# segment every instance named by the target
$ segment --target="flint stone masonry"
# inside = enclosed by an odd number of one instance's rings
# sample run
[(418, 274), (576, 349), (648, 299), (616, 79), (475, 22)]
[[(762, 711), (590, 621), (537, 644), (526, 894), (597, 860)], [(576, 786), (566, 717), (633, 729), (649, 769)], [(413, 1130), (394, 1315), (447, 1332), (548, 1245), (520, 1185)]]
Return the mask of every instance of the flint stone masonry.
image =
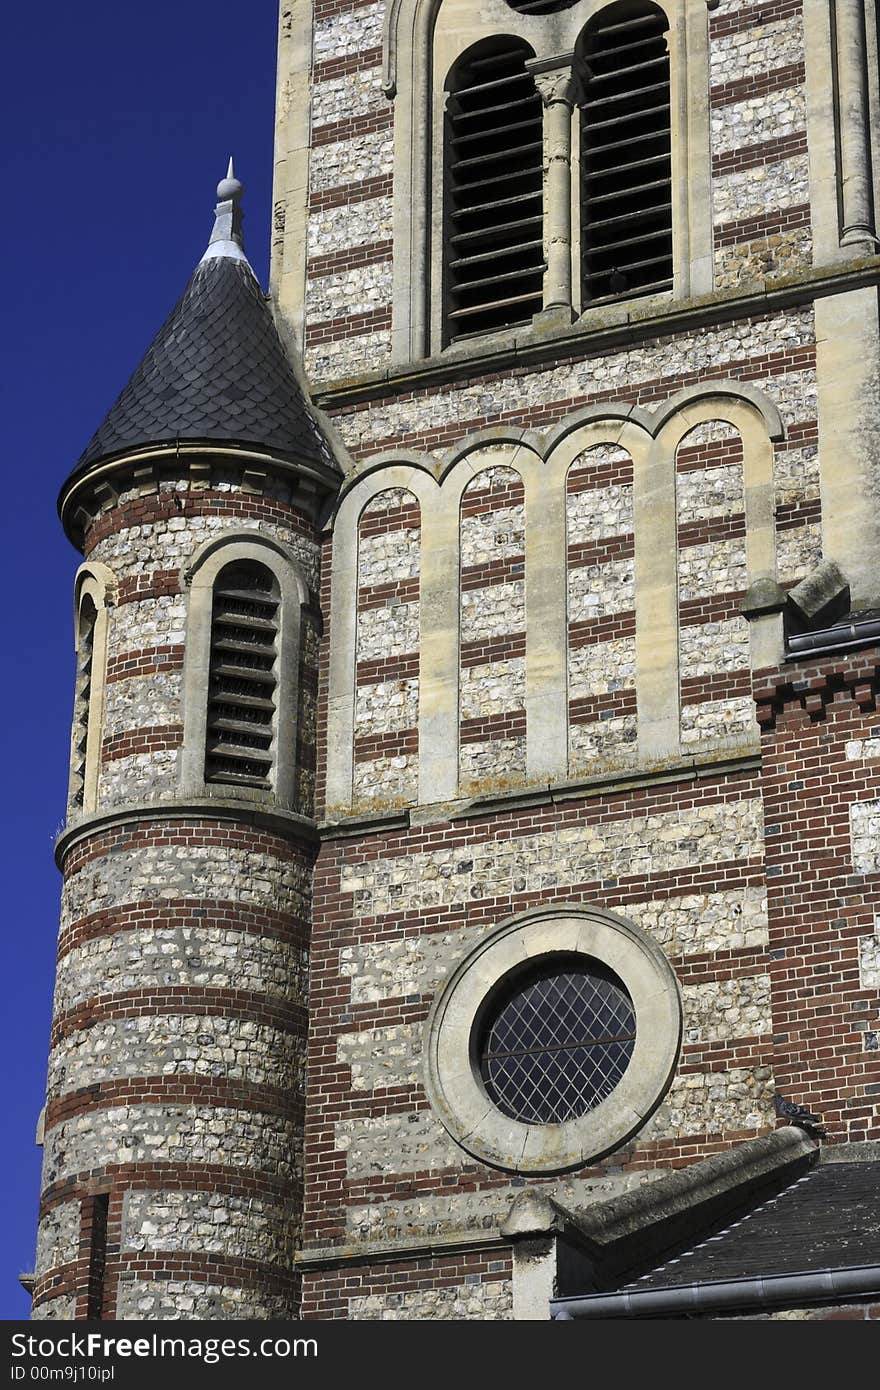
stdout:
[(357, 686), (355, 694), (355, 729), (358, 736), (416, 727), (418, 715), (419, 682), (417, 677)]
[(747, 282), (760, 282), (764, 279), (788, 275), (810, 266), (812, 259), (813, 242), (809, 228), (799, 227), (791, 231), (773, 232), (741, 244), (724, 245), (718, 248), (715, 255), (715, 285), (718, 290), (736, 288)]
[[(381, 67), (363, 69), (359, 68), (342, 76), (316, 83), (312, 89), (312, 121), (313, 133), (323, 125), (350, 116), (366, 114), (375, 111), (388, 112), (389, 102), (381, 87)], [(339, 29), (337, 25), (336, 33), (338, 42)]]
[(389, 329), (323, 341), (315, 346), (307, 346), (304, 356), (306, 369), (314, 380), (330, 380), (359, 375), (363, 372), (364, 363), (368, 361), (376, 367), (382, 366), (391, 353), (391, 333)]
[(362, 610), (357, 617), (357, 659), (361, 661), (402, 655), (418, 651), (419, 643), (419, 602), (396, 603), (391, 607)]
[(78, 1256), (81, 1218), (81, 1205), (78, 1200), (59, 1204), (45, 1213), (39, 1224), (37, 1240), (35, 1271), (38, 1277), (49, 1269), (75, 1260)]
[(850, 808), (850, 827), (852, 863), (856, 872), (866, 874), (880, 872), (880, 800), (853, 803)]
[(711, 148), (714, 155), (775, 139), (805, 130), (807, 125), (805, 87), (799, 84), (722, 106), (713, 106), (711, 113)]
[(678, 474), (676, 486), (678, 520), (680, 525), (744, 512), (744, 493), (743, 472), (741, 463), (693, 471)]
[(341, 1034), (337, 1041), (337, 1061), (351, 1068), (351, 1089), (355, 1092), (368, 1092), (391, 1087), (421, 1085), (421, 1061), (423, 1028), (419, 1025), (401, 1025), (385, 1028), (372, 1028), (366, 1032)]
[(880, 918), (875, 918), (875, 926), (874, 935), (859, 939), (859, 958), (860, 984), (863, 989), (880, 989)]
[[(461, 1231), (496, 1230), (506, 1216), (518, 1189), (509, 1185), (473, 1193), (452, 1193), (438, 1197), (426, 1193), (410, 1199), (393, 1197), (385, 1202), (348, 1207), (346, 1215), (347, 1230), (352, 1238), (360, 1240), (441, 1234), (451, 1230)], [(660, 1173), (640, 1171), (633, 1173), (610, 1173), (597, 1178), (559, 1178), (542, 1185), (542, 1192), (570, 1210), (581, 1210), (597, 1202), (623, 1195), (654, 1180)]]
[(129, 652), (155, 646), (182, 645), (185, 639), (186, 601), (184, 595), (163, 595), (153, 598), (135, 601), (110, 610), (108, 629), (108, 658), (121, 657)]
[(819, 565), (822, 559), (821, 526), (809, 524), (793, 529), (779, 532), (777, 536), (777, 575), (780, 583), (787, 583), (804, 577)]
[(357, 248), (391, 240), (393, 232), (393, 208), (391, 197), (380, 197), (338, 206), (328, 211), (314, 211), (309, 215), (307, 250), (310, 258), (328, 254), (351, 248)]
[(349, 1301), (349, 1318), (359, 1320), (509, 1320), (513, 1318), (513, 1304), (512, 1285), (509, 1280), (495, 1280), (481, 1283), (397, 1293), (389, 1293), (354, 1296)]
[(686, 1042), (711, 1042), (766, 1034), (772, 1030), (770, 988), (770, 978), (766, 973), (685, 986), (682, 991), (684, 1018), (684, 1038)]
[(345, 10), (342, 21), (338, 13), (315, 23), (313, 45), (313, 63), (318, 63), (350, 55), (381, 46), (383, 38), (383, 24), (385, 12), (384, 0), (378, 3), (359, 6)]
[(523, 657), (485, 665), (463, 668), (460, 675), (460, 714), (462, 719), (470, 719), (523, 708), (525, 693), (525, 663)]
[[(758, 886), (707, 893), (688, 894), (627, 904), (623, 914), (643, 928), (669, 957), (766, 946), (768, 938), (766, 892)], [(485, 934), (484, 928), (464, 926), (456, 930), (341, 947), (339, 973), (350, 981), (351, 1004), (376, 1003), (385, 999), (417, 995), (432, 996), (441, 986), (460, 960), (473, 950)], [(452, 860), (446, 867), (450, 877), (455, 869)]]
[(62, 901), (62, 925), (66, 925), (94, 911), (116, 905), (150, 899), (202, 898), (251, 904), (304, 917), (308, 902), (307, 870), (294, 859), (282, 861), (257, 850), (247, 852), (234, 845), (224, 845), (221, 855), (215, 845), (195, 846), (144, 846), (133, 850), (119, 849), (108, 859), (91, 860), (66, 880)]
[(493, 560), (522, 556), (525, 548), (525, 522), (524, 507), (520, 506), (501, 508), (475, 515), (464, 515), (461, 520), (461, 566), (468, 566), (488, 563)]
[(728, 1071), (694, 1072), (676, 1076), (666, 1097), (641, 1133), (642, 1141), (655, 1140), (672, 1135), (683, 1137), (697, 1134), (761, 1129), (773, 1123), (773, 1093), (775, 1088), (771, 1068), (760, 1065), (749, 1068), (734, 1068)]
[(272, 1296), (254, 1288), (210, 1284), (188, 1279), (169, 1280), (165, 1279), (148, 1280), (120, 1279), (117, 1296), (117, 1320), (257, 1320), (261, 1321), (284, 1320), (293, 1317), (296, 1310), (292, 1298), (282, 1295)]
[(354, 763), (353, 778), (353, 797), (356, 805), (378, 809), (412, 802), (416, 799), (418, 784), (418, 758), (413, 753)]
[(367, 313), (389, 304), (392, 296), (392, 268), (390, 259), (341, 272), (310, 279), (306, 297), (306, 311), (310, 320), (336, 319), (343, 316)]
[(525, 582), (520, 579), (486, 588), (461, 591), (461, 602), (460, 638), (462, 642), (499, 636), (523, 630), (525, 625)]
[(817, 499), (820, 494), (820, 482), (817, 445), (807, 445), (797, 449), (777, 449), (774, 454), (773, 473), (774, 489), (777, 504)]
[(727, 621), (696, 625), (682, 625), (679, 634), (679, 645), (682, 676), (708, 675), (717, 672), (747, 670), (750, 666), (748, 625), (743, 617)]
[(420, 568), (420, 533), (417, 527), (385, 532), (375, 536), (360, 536), (358, 544), (358, 585), (364, 587), (418, 576)]
[(351, 1182), (382, 1176), (390, 1172), (401, 1173), (447, 1168), (459, 1170), (468, 1157), (463, 1150), (451, 1140), (431, 1110), (424, 1110), (339, 1121), (335, 1127), (335, 1148), (346, 1155), (346, 1171)]
[(163, 726), (182, 723), (182, 672), (162, 671), (161, 680), (152, 675), (110, 682), (105, 688), (103, 735), (105, 739), (124, 732), (146, 726)]
[(737, 697), (728, 699), (683, 705), (681, 709), (681, 739), (683, 750), (691, 749), (697, 746), (711, 747), (719, 751), (729, 747), (731, 751), (757, 744), (759, 740), (759, 729), (755, 719), (754, 701), (749, 697)]
[(48, 1130), (44, 1143), (43, 1185), (109, 1165), (139, 1163), (210, 1163), (268, 1172), (282, 1179), (293, 1180), (300, 1176), (298, 1129), (291, 1121), (253, 1111), (217, 1106), (171, 1106), (134, 1104), (84, 1112)]
[(629, 819), (560, 827), (503, 841), (492, 839), (458, 847), (358, 863), (353, 858), (340, 869), (340, 890), (354, 895), (353, 914), (357, 917), (378, 916), (400, 911), (400, 895), (405, 892), (408, 911), (521, 893), (530, 893), (557, 886), (625, 876), (668, 872), (698, 864), (715, 864), (761, 854), (763, 836), (762, 805), (755, 797)]
[(631, 485), (615, 485), (579, 492), (569, 492), (566, 499), (567, 539), (569, 545), (579, 542), (597, 541), (603, 538), (627, 534), (633, 532), (633, 490)]
[(172, 927), (152, 926), (95, 938), (61, 956), (57, 970), (54, 1011), (57, 1016), (100, 994), (183, 986), (241, 990), (285, 1001), (302, 999), (306, 981), (307, 963), (305, 950), (274, 938), (210, 926), (210, 911), (197, 931), (188, 926)]
[[(316, 545), (295, 528), (264, 517), (219, 515), (198, 516), (183, 514), (118, 529), (97, 543), (89, 557), (109, 565), (119, 579), (151, 573), (155, 570), (174, 570), (183, 568), (199, 546), (207, 540), (230, 530), (256, 531), (273, 536), (291, 549), (302, 566), (312, 587), (317, 587), (319, 554)], [(234, 497), (249, 497), (239, 486), (214, 482), (211, 490)], [(185, 506), (188, 493), (181, 492)]]
[(629, 559), (593, 565), (569, 567), (567, 579), (568, 603), (568, 619), (570, 623), (585, 621), (633, 609), (635, 605), (634, 560)]
[(329, 189), (356, 182), (364, 177), (367, 170), (371, 178), (392, 172), (393, 137), (390, 129), (358, 136), (348, 140), (324, 145), (313, 151), (310, 166), (310, 184), (313, 192)]
[(124, 1199), (121, 1249), (147, 1252), (173, 1250), (238, 1257), (291, 1267), (296, 1242), (297, 1228), (293, 1205), (268, 1202), (257, 1197), (237, 1198), (226, 1193), (144, 1190), (127, 1192)]
[(166, 1076), (201, 1076), (245, 1080), (255, 1085), (283, 1088), (302, 1083), (304, 1040), (280, 1030), (232, 1017), (164, 1014), (98, 1021), (85, 1028), (75, 1029), (53, 1048), (49, 1061), (48, 1097), (118, 1078)]
[(64, 1295), (45, 1300), (34, 1306), (31, 1313), (31, 1320), (44, 1320), (73, 1321), (76, 1310), (76, 1297), (72, 1295)]
[(717, 86), (727, 82), (763, 74), (771, 62), (774, 68), (784, 67), (804, 61), (803, 19), (798, 15), (772, 23), (757, 23), (733, 33), (710, 38), (710, 85)]
[(136, 754), (111, 760), (103, 765), (99, 779), (98, 802), (101, 809), (136, 801), (170, 801), (178, 795), (177, 774), (178, 748), (168, 748), (149, 753)]
[(496, 738), (485, 742), (463, 743), (460, 748), (460, 789), (465, 793), (478, 787), (501, 789), (524, 779), (526, 772), (526, 742), (524, 737)]
[(804, 155), (773, 163), (754, 166), (715, 178), (713, 182), (713, 212), (716, 225), (744, 218), (761, 217), (769, 214), (772, 209), (787, 208), (809, 203), (810, 188), (808, 158)]
[(710, 541), (703, 544), (680, 548), (678, 554), (679, 599), (684, 600), (732, 592), (744, 592), (748, 586), (744, 539)]
[(634, 686), (635, 677), (635, 638), (623, 638), (569, 649), (569, 698), (579, 695), (608, 693)]
[(569, 729), (569, 769), (572, 774), (579, 771), (610, 771), (631, 766), (637, 759), (637, 720), (634, 714), (588, 722), (570, 724)]
[[(403, 442), (414, 433), (468, 421), (497, 416), (498, 412), (537, 409), (553, 401), (588, 400), (598, 392), (619, 391), (624, 399), (631, 399), (633, 384), (657, 379), (689, 377), (694, 373), (813, 343), (816, 339), (812, 306), (745, 322), (707, 328), (630, 349), (598, 355), (505, 379), (478, 381), (433, 390), (416, 400), (383, 402), (339, 417), (335, 421), (346, 443), (354, 452), (370, 452), (370, 442), (394, 438)], [(812, 370), (776, 375), (769, 381), (767, 390), (785, 416), (788, 411), (793, 419), (815, 418), (815, 376)]]
[(870, 760), (880, 758), (880, 738), (873, 736), (860, 740), (852, 740), (847, 742), (845, 746), (845, 755), (848, 760)]

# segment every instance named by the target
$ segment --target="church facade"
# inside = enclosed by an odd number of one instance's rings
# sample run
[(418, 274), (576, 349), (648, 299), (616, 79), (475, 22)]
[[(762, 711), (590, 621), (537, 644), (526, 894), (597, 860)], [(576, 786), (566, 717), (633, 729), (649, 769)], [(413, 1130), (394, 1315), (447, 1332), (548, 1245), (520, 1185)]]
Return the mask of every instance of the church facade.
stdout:
[[(243, 253), (239, 180), (221, 181), (210, 245), (178, 303), (61, 490), (60, 519), (83, 558), (75, 590), (77, 665), (68, 820), (56, 846), (64, 893), (46, 1107), (35, 1318), (526, 1318), (660, 1315), (869, 1316), (880, 1308), (880, 1247), (869, 1242), (880, 1141), (880, 302), (880, 69), (874, 0), (616, 0), (281, 0), (271, 296), (264, 295)], [(769, 1268), (765, 1241), (775, 1219), (817, 1234)]]

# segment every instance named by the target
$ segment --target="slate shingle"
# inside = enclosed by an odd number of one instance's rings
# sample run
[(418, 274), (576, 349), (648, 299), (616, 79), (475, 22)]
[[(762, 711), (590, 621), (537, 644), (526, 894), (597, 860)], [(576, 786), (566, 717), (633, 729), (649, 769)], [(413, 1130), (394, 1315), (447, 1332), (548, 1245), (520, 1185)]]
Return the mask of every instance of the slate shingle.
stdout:
[(176, 306), (157, 334), (145, 356), (81, 456), (76, 472), (101, 459), (142, 445), (180, 440), (212, 441), (262, 446), (302, 460), (335, 468), (334, 460), (296, 379), (275, 326), (270, 307), (247, 260), (218, 255), (199, 263)]

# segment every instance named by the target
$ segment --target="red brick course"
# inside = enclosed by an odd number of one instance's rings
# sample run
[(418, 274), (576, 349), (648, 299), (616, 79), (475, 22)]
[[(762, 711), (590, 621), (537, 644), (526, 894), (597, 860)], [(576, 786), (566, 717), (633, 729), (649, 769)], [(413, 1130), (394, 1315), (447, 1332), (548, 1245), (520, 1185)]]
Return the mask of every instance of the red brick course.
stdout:
[(181, 746), (183, 737), (183, 725), (171, 724), (167, 725), (146, 726), (123, 732), (104, 739), (102, 744), (101, 761), (105, 763), (132, 755), (146, 754), (175, 749)]
[(803, 84), (805, 80), (805, 68), (803, 63), (799, 62), (761, 73), (719, 84), (711, 88), (709, 93), (710, 105), (715, 108), (744, 101)]
[(769, 212), (764, 215), (737, 219), (721, 224), (716, 224), (714, 230), (714, 245), (719, 248), (733, 244), (749, 243), (784, 233), (793, 229), (811, 226), (811, 212), (809, 204), (802, 204)]
[(709, 19), (710, 29), (710, 41), (760, 25), (767, 25), (801, 14), (803, 9), (803, 0), (767, 0), (767, 2), (744, 7), (723, 13), (710, 13)]
[(258, 494), (231, 493), (210, 489), (153, 493), (129, 499), (103, 513), (87, 528), (84, 540), (84, 552), (87, 557), (98, 542), (124, 528), (151, 524), (177, 517), (227, 516), (232, 519), (252, 518), (280, 523), (310, 538), (314, 537), (313, 523), (300, 509), (276, 499)]

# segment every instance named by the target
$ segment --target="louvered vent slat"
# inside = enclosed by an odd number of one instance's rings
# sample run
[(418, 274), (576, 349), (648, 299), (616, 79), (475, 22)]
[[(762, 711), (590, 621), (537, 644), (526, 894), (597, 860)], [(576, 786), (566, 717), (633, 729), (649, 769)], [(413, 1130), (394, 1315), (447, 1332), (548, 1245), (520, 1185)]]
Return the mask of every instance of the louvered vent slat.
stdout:
[(267, 569), (257, 564), (244, 563), (226, 567), (219, 577), (213, 597), (210, 670), (205, 765), (205, 779), (210, 782), (268, 788), (274, 756), (274, 726), (279, 604), (276, 580)]
[(506, 37), (488, 40), (464, 55), (453, 72), (446, 124), (446, 176), (444, 296), (447, 340), (527, 323), (543, 303), (543, 126), (541, 101), (525, 63), (533, 51), (520, 39)]
[(582, 281), (584, 302), (651, 293), (670, 288), (673, 274), (669, 56), (666, 35), (668, 20), (656, 5), (613, 4), (600, 12), (587, 28), (579, 59), (584, 88), (581, 116), (582, 211)]

